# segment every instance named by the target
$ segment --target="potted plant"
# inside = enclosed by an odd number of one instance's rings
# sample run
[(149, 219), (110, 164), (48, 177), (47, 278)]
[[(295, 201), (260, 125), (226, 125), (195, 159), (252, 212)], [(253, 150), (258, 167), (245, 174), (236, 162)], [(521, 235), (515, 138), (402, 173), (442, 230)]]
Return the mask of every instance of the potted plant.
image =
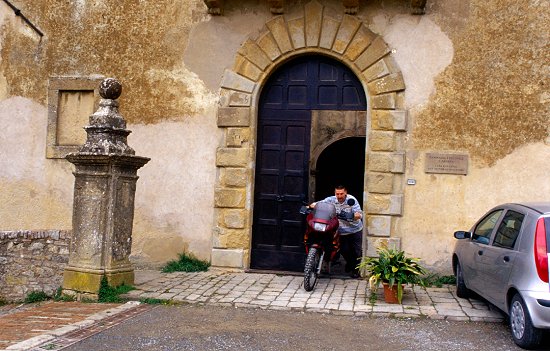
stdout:
[[(372, 290), (379, 287), (380, 283), (384, 284), (386, 302), (395, 303), (401, 303), (403, 294), (403, 284), (411, 284), (422, 283), (421, 275), (427, 274), (426, 269), (419, 264), (419, 259), (406, 256), (404, 251), (389, 248), (382, 246), (377, 251), (379, 257), (364, 257), (359, 265), (359, 269), (364, 268), (370, 276), (369, 280), (369, 284)], [(397, 300), (391, 302), (392, 297)]]

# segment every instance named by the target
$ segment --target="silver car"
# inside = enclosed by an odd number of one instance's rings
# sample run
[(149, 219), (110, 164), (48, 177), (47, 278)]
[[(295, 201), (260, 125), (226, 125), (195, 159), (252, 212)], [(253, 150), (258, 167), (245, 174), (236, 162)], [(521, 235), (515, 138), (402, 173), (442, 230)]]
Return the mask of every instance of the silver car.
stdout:
[(458, 231), (453, 234), (457, 239), (452, 258), (453, 269), (456, 277), (456, 292), (459, 297), (465, 298), (470, 297), (473, 291), (509, 315), (512, 336), (517, 345), (524, 348), (536, 348), (540, 343), (544, 333), (550, 329), (550, 287), (549, 283), (550, 237), (550, 203), (540, 203), (504, 204), (490, 210), (468, 231)]

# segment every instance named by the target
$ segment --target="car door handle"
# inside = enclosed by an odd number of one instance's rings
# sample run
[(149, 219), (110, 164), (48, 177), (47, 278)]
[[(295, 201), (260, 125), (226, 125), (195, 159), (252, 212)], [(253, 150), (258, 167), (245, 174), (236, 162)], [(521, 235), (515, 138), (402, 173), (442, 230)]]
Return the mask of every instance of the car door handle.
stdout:
[(481, 255), (479, 256), (483, 255), (483, 251), (481, 250), (479, 250), (478, 253), (478, 255)]
[(508, 256), (504, 256), (503, 259), (504, 262), (509, 262), (510, 261), (510, 257)]

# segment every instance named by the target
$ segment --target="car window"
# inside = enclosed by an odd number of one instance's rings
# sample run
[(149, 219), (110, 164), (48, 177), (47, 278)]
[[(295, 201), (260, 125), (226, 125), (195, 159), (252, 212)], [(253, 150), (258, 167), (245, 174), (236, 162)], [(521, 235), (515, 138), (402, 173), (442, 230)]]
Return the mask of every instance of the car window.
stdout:
[(498, 220), (502, 214), (503, 210), (499, 210), (492, 212), (485, 217), (475, 228), (472, 235), (472, 240), (484, 244), (488, 244), (490, 239), (491, 234), (496, 225)]
[(513, 249), (517, 238), (520, 232), (521, 226), (525, 215), (511, 210), (507, 211), (503, 219), (498, 228), (493, 242), (493, 246), (501, 247), (511, 249)]

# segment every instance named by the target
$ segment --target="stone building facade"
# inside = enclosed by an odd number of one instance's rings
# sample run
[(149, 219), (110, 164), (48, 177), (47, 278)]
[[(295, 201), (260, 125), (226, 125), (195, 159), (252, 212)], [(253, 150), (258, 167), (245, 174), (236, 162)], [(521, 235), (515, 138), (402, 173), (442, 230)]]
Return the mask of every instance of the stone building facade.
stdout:
[(311, 107), (308, 161), (303, 170), (306, 175), (306, 201), (320, 197), (315, 192), (324, 175), (319, 169), (327, 150), (347, 138), (361, 139), (365, 147), (352, 151), (365, 161), (362, 170), (352, 175), (362, 186), (354, 195), (361, 199), (365, 213), (364, 251), (371, 255), (382, 241), (398, 246), (440, 272), (449, 272), (453, 230), (468, 229), (481, 214), (497, 203), (550, 200), (549, 164), (543, 161), (550, 156), (548, 24), (550, 17), (550, 5), (545, 1), (469, 0), (410, 1), (406, 0), (268, 0), (182, 1), (164, 0), (152, 2), (84, 0), (69, 3), (57, 0), (0, 2), (0, 117), (3, 127), (0, 134), (0, 230), (71, 230), (73, 167), (63, 157), (79, 148), (86, 136), (83, 129), (99, 101), (97, 88), (102, 77), (115, 77), (124, 85), (119, 108), (133, 133), (127, 138), (137, 154), (151, 156), (151, 162), (140, 173), (135, 202), (132, 259), (137, 266), (157, 266), (186, 251), (217, 266), (248, 269), (256, 240), (260, 195), (258, 150), (265, 137), (260, 132), (263, 110), (270, 99), (266, 87), (277, 86), (271, 78), (288, 71), (292, 75), (291, 63), (320, 57), (355, 77), (364, 93), (366, 107), (363, 111)]

